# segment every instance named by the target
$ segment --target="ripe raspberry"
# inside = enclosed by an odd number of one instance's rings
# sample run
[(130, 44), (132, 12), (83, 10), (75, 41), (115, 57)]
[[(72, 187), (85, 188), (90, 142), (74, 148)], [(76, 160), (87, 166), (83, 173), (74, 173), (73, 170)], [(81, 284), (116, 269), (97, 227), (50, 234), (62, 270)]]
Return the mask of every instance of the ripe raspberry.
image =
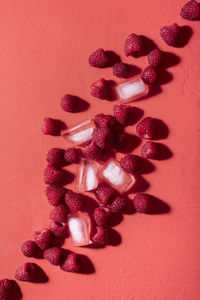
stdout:
[(103, 78), (101, 78), (101, 79), (93, 83), (90, 87), (90, 93), (92, 96), (103, 100), (107, 98), (109, 93), (108, 88), (108, 82)]
[(142, 138), (147, 139), (154, 139), (156, 136), (156, 124), (155, 119), (154, 119), (150, 117), (147, 117), (143, 119), (137, 124), (136, 130), (137, 134)]
[(95, 191), (95, 195), (99, 203), (104, 206), (107, 206), (109, 201), (115, 194), (116, 193), (114, 189), (108, 185), (104, 184), (102, 184), (98, 186)]
[(126, 172), (133, 173), (137, 171), (139, 167), (139, 157), (136, 155), (130, 154), (129, 154), (125, 155), (125, 156), (121, 158), (120, 163), (122, 167)]
[(72, 272), (78, 272), (80, 268), (79, 262), (79, 258), (77, 254), (73, 253), (70, 253), (67, 258), (61, 266), (61, 268), (63, 271)]
[(62, 185), (64, 177), (64, 175), (63, 170), (59, 170), (54, 168), (53, 166), (49, 165), (48, 165), (44, 171), (44, 182), (45, 184), (54, 185), (52, 184), (58, 185)]
[(87, 159), (93, 159), (91, 160), (101, 161), (103, 158), (103, 153), (101, 148), (97, 146), (94, 140), (92, 140), (90, 144), (86, 146), (83, 150), (83, 156)]
[(114, 117), (110, 115), (106, 115), (102, 113), (100, 114), (95, 115), (94, 121), (97, 128), (107, 128), (111, 129), (116, 123), (116, 121)]
[(29, 241), (24, 242), (21, 248), (22, 253), (27, 257), (33, 257), (37, 256), (37, 254), (39, 250), (38, 246), (35, 241), (27, 240)]
[(126, 205), (126, 203), (125, 199), (121, 196), (117, 196), (114, 200), (111, 205), (108, 206), (109, 211), (113, 213), (117, 213), (122, 212)]
[(106, 223), (107, 223), (110, 216), (110, 213), (105, 211), (105, 210), (99, 207), (95, 209), (94, 212), (94, 219), (97, 225), (102, 226), (102, 225), (106, 225)]
[(69, 190), (66, 194), (65, 197), (65, 202), (68, 207), (72, 213), (76, 213), (77, 212), (81, 209), (83, 204), (82, 201), (81, 195), (72, 191)]
[(26, 263), (25, 263), (17, 269), (16, 273), (15, 274), (15, 278), (20, 281), (24, 281), (33, 282), (35, 281), (37, 275), (37, 271), (36, 264), (28, 262)]
[(109, 61), (104, 50), (100, 48), (98, 49), (90, 55), (89, 60), (89, 64), (94, 67), (105, 67), (108, 63)]
[(47, 152), (46, 157), (47, 162), (54, 167), (57, 168), (61, 167), (65, 165), (64, 154), (64, 150), (62, 149), (57, 148), (53, 148)]
[(160, 32), (160, 34), (162, 38), (168, 46), (176, 46), (178, 40), (178, 36), (180, 31), (180, 27), (175, 23), (173, 23), (173, 24), (169, 26), (165, 26), (161, 27)]
[(113, 67), (113, 75), (115, 75), (117, 77), (122, 78), (126, 78), (128, 74), (128, 69), (127, 65), (121, 62), (117, 62)]
[(68, 213), (67, 207), (63, 204), (59, 205), (58, 206), (51, 210), (49, 218), (54, 221), (57, 222), (61, 223), (65, 223), (67, 219)]
[(98, 146), (103, 149), (107, 148), (111, 145), (112, 141), (112, 132), (107, 128), (98, 128), (94, 130), (93, 134), (93, 138), (95, 142), (97, 145)]
[(64, 111), (69, 112), (76, 112), (77, 102), (77, 97), (69, 94), (67, 94), (61, 98), (61, 107)]
[(48, 248), (50, 249), (45, 250), (43, 255), (45, 259), (51, 263), (51, 264), (56, 266), (60, 265), (63, 252), (61, 248), (55, 247), (51, 247), (53, 248)]
[(162, 61), (163, 54), (162, 53), (159, 49), (155, 49), (151, 51), (148, 56), (148, 62), (151, 67), (156, 67), (160, 66), (160, 65)]
[(44, 229), (40, 231), (36, 231), (34, 234), (34, 239), (38, 246), (43, 250), (44, 250), (48, 249), (51, 245), (52, 238), (52, 234), (50, 230), (48, 229)]
[(133, 33), (129, 35), (125, 42), (124, 47), (124, 52), (126, 56), (131, 56), (129, 55), (137, 56), (137, 55), (142, 49), (142, 41), (141, 37)]
[(0, 280), (0, 299), (3, 300), (10, 299), (8, 298), (10, 293), (11, 293), (12, 287), (12, 281), (8, 279), (2, 279), (4, 280)]
[(52, 185), (50, 186), (48, 186), (45, 191), (48, 201), (52, 206), (57, 206), (62, 198), (63, 196), (64, 198), (64, 196), (67, 191), (65, 188), (59, 187)]
[(113, 110), (114, 116), (119, 123), (124, 126), (128, 124), (132, 109), (132, 107), (128, 105), (121, 104), (117, 104), (113, 106)]
[(151, 85), (152, 84), (156, 82), (157, 78), (157, 74), (154, 68), (150, 66), (147, 66), (144, 70), (142, 74), (142, 78), (145, 84)]
[(95, 245), (96, 244), (98, 246), (103, 246), (107, 244), (108, 242), (108, 233), (107, 229), (102, 226), (97, 226), (97, 230), (96, 235), (95, 233), (91, 239)]
[(151, 199), (150, 195), (143, 193), (137, 193), (134, 198), (133, 200), (133, 204), (137, 212), (142, 213), (148, 213), (150, 208), (151, 200)]
[(51, 135), (55, 136), (60, 135), (61, 130), (61, 126), (60, 122), (57, 122), (59, 121), (51, 118), (45, 118), (43, 121), (43, 126), (42, 124), (41, 131), (46, 135)]
[(68, 228), (67, 224), (64, 224), (53, 221), (51, 221), (49, 225), (49, 228), (55, 237), (67, 237), (68, 235)]
[(190, 0), (192, 1), (187, 2), (183, 7), (181, 10), (180, 14), (182, 17), (182, 18), (190, 20), (195, 20), (200, 19), (200, 6), (198, 2), (194, 0)]
[(68, 148), (64, 153), (64, 157), (65, 161), (67, 164), (78, 163), (80, 159), (80, 153), (78, 149), (74, 148)]
[(158, 144), (154, 142), (149, 141), (147, 142), (146, 142), (143, 146), (141, 150), (141, 156), (144, 158), (148, 158), (153, 159), (158, 157), (159, 153), (159, 146)]

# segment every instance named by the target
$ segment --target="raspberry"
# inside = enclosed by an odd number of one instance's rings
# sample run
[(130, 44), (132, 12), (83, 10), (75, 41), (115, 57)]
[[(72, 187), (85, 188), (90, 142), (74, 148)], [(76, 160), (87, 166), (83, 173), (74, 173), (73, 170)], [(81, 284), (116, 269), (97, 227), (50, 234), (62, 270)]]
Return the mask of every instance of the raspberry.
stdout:
[(72, 191), (68, 191), (65, 196), (65, 202), (68, 207), (72, 213), (76, 213), (77, 212), (82, 208), (82, 203), (83, 205), (81, 195)]
[(53, 206), (57, 206), (62, 198), (65, 194), (67, 190), (65, 188), (59, 187), (52, 185), (47, 187), (45, 192), (49, 203)]
[(42, 124), (41, 131), (46, 135), (51, 135), (55, 136), (60, 135), (61, 130), (61, 126), (60, 122), (57, 122), (59, 121), (51, 118), (45, 118), (43, 121), (43, 126)]
[(115, 75), (117, 77), (122, 78), (126, 78), (128, 74), (128, 69), (127, 65), (121, 62), (117, 62), (113, 67), (113, 75)]
[(146, 117), (137, 124), (136, 131), (138, 135), (142, 138), (147, 139), (154, 139), (156, 136), (156, 123), (154, 119), (150, 117)]
[(107, 98), (108, 96), (108, 82), (103, 78), (101, 78), (101, 79), (93, 83), (90, 87), (90, 93), (92, 96), (103, 100)]
[(24, 281), (33, 282), (35, 281), (37, 275), (37, 271), (36, 264), (28, 262), (26, 263), (25, 263), (17, 269), (16, 273), (15, 274), (15, 278), (20, 281)]
[(44, 229), (40, 231), (36, 231), (34, 234), (34, 239), (38, 246), (43, 250), (45, 250), (49, 248), (51, 244), (52, 238), (52, 234), (50, 230), (48, 229)]
[(67, 219), (68, 213), (67, 207), (63, 204), (59, 205), (58, 206), (51, 210), (49, 218), (54, 221), (57, 222), (61, 223), (65, 223)]
[(148, 62), (151, 67), (156, 67), (160, 66), (160, 65), (162, 61), (163, 54), (162, 53), (159, 49), (155, 49), (151, 51), (148, 55)]
[(107, 223), (110, 216), (110, 213), (107, 212), (103, 209), (99, 207), (95, 209), (94, 212), (94, 219), (97, 225), (103, 226), (101, 225), (106, 225), (106, 223)]
[(160, 34), (162, 38), (168, 46), (176, 46), (178, 40), (179, 30), (180, 32), (180, 28), (177, 23), (173, 23), (173, 24), (169, 26), (165, 26), (161, 27), (160, 32)]
[(48, 165), (44, 171), (44, 183), (47, 184), (51, 185), (55, 184), (62, 185), (63, 179), (64, 179), (64, 175), (63, 170), (59, 170), (54, 168), (53, 166), (49, 165)]
[(149, 211), (150, 207), (151, 199), (150, 195), (143, 193), (137, 193), (134, 198), (133, 200), (133, 204), (137, 212), (142, 213), (147, 213)]
[(151, 85), (152, 84), (156, 82), (157, 78), (157, 74), (154, 68), (150, 66), (147, 66), (144, 70), (142, 74), (142, 78), (145, 84)]
[(61, 167), (65, 165), (64, 156), (64, 150), (62, 149), (57, 148), (53, 148), (47, 152), (46, 157), (47, 162), (54, 167), (57, 168)]
[(105, 67), (107, 65), (109, 61), (104, 50), (100, 48), (98, 49), (90, 55), (89, 60), (89, 64), (94, 67)]
[(78, 163), (80, 159), (80, 157), (79, 150), (75, 148), (68, 148), (64, 153), (64, 157), (65, 161), (67, 164)]
[(102, 226), (97, 226), (97, 230), (96, 235), (95, 233), (91, 239), (95, 245), (96, 244), (98, 246), (103, 246), (107, 244), (108, 242), (108, 233), (107, 229)]
[(83, 155), (86, 159), (90, 159), (99, 161), (103, 159), (103, 153), (101, 148), (97, 146), (94, 140), (92, 140), (90, 144), (86, 146), (83, 150)]
[(132, 109), (132, 107), (128, 105), (121, 104), (117, 104), (113, 106), (113, 112), (116, 119), (120, 124), (124, 126), (128, 124)]
[(69, 94), (66, 94), (66, 95), (62, 97), (61, 102), (61, 107), (64, 111), (69, 112), (76, 112), (77, 102), (77, 97)]
[(68, 235), (68, 228), (67, 224), (64, 224), (53, 221), (51, 221), (49, 225), (49, 228), (55, 237), (67, 237)]
[(141, 37), (133, 33), (129, 35), (125, 42), (124, 47), (124, 52), (126, 56), (134, 55), (134, 56), (138, 54), (142, 49), (142, 41)]
[(111, 205), (108, 206), (109, 211), (113, 213), (117, 213), (122, 212), (126, 205), (125, 199), (121, 196), (117, 196), (114, 200)]
[(1, 300), (5, 300), (8, 299), (10, 293), (12, 289), (12, 281), (8, 279), (2, 279), (4, 280), (0, 280), (0, 298)]
[(102, 184), (98, 186), (95, 191), (95, 195), (99, 203), (104, 206), (108, 206), (107, 205), (109, 201), (115, 194), (115, 190), (111, 187), (110, 186), (105, 184)]
[(61, 268), (63, 271), (72, 272), (78, 272), (80, 268), (78, 258), (79, 258), (77, 254), (73, 253), (70, 253), (67, 258), (61, 266)]
[(125, 155), (125, 156), (121, 158), (120, 163), (122, 167), (126, 172), (133, 173), (137, 171), (138, 170), (139, 158), (137, 155), (129, 154)]
[(110, 115), (106, 115), (102, 113), (100, 114), (95, 115), (94, 121), (97, 128), (107, 128), (111, 129), (116, 123), (116, 121), (114, 117)]
[(111, 145), (112, 141), (112, 135), (111, 131), (107, 128), (98, 128), (94, 130), (93, 134), (93, 138), (95, 142), (97, 145), (98, 146), (103, 149), (107, 148)]
[(61, 248), (55, 247), (51, 247), (53, 248), (48, 248), (50, 249), (45, 250), (43, 255), (45, 259), (51, 263), (51, 264), (56, 266), (60, 265), (63, 252)]
[(21, 248), (22, 253), (27, 257), (35, 257), (37, 254), (39, 250), (38, 246), (35, 241), (27, 240), (29, 241), (24, 242)]
[(200, 6), (198, 2), (194, 0), (190, 0), (192, 1), (187, 2), (183, 7), (180, 12), (180, 14), (184, 19), (193, 20), (200, 19)]
[(159, 153), (159, 148), (158, 144), (154, 142), (149, 141), (147, 142), (143, 145), (143, 146), (141, 150), (141, 154), (143, 158), (148, 158), (152, 159), (157, 157)]

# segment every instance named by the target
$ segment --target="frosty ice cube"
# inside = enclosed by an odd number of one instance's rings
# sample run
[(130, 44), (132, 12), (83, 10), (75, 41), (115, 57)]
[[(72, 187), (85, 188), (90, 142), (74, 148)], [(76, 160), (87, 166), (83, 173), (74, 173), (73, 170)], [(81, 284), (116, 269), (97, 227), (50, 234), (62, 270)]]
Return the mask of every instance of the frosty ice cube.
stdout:
[(125, 103), (132, 100), (135, 100), (144, 95), (148, 92), (148, 87), (143, 81), (141, 78), (133, 78), (123, 83), (119, 83), (116, 88), (117, 96), (118, 94), (119, 99)]
[(86, 213), (78, 212), (74, 214), (70, 214), (68, 217), (68, 225), (70, 234), (72, 241), (72, 243), (76, 246), (83, 246), (87, 245), (91, 243), (90, 238), (91, 227), (91, 223), (89, 215)]
[(98, 165), (96, 162), (89, 160), (82, 158), (78, 167), (77, 177), (76, 182), (76, 188), (78, 192), (81, 192), (90, 191), (96, 188), (98, 185), (99, 180), (98, 179)]
[(93, 133), (94, 129), (94, 123), (92, 119), (90, 119), (81, 123), (62, 132), (62, 134), (63, 138), (67, 140), (70, 143), (74, 145), (77, 145), (82, 146), (90, 141), (92, 138)]
[(117, 161), (116, 161), (112, 159), (101, 169), (100, 175), (102, 179), (106, 182), (112, 187), (121, 193), (123, 193), (127, 191), (132, 187), (135, 182), (135, 180), (134, 176), (124, 171), (124, 170)]

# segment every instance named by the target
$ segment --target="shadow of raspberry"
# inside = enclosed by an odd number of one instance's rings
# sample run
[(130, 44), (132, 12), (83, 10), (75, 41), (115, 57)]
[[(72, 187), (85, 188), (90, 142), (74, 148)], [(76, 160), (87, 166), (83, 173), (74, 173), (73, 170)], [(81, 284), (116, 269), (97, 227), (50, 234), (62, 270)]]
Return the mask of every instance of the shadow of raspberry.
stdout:
[(129, 195), (131, 193), (135, 193), (142, 192), (146, 191), (149, 187), (150, 186), (149, 184), (141, 175), (137, 174), (136, 176), (135, 174), (135, 179), (136, 179), (135, 183), (131, 189), (125, 193), (125, 195)]
[(109, 228), (109, 240), (107, 244), (107, 245), (112, 246), (117, 246), (121, 244), (122, 240), (121, 236), (117, 231), (112, 228)]
[(125, 154), (133, 152), (133, 150), (139, 146), (141, 142), (141, 139), (137, 136), (132, 134), (124, 133), (119, 136), (119, 140), (117, 140), (116, 144), (117, 144), (116, 148), (118, 152)]
[(61, 185), (64, 186), (73, 182), (75, 178), (75, 175), (69, 171), (64, 169), (63, 168), (63, 173), (62, 178)]
[(34, 263), (34, 264), (36, 271), (36, 280), (35, 278), (34, 283), (45, 283), (49, 281), (49, 279), (45, 272), (44, 271), (41, 267)]
[(150, 210), (148, 214), (153, 214), (151, 215), (158, 214), (162, 214), (169, 213), (171, 210), (170, 206), (166, 203), (160, 199), (154, 196), (150, 195), (151, 197), (151, 206)]
[(147, 174), (153, 172), (155, 170), (155, 166), (148, 160), (144, 158), (138, 156), (138, 169), (136, 173), (135, 171), (136, 175), (139, 174)]
[(95, 268), (91, 260), (86, 255), (80, 254), (79, 255), (79, 262), (80, 268), (78, 273), (83, 274), (91, 274), (95, 273)]
[(94, 214), (94, 210), (98, 207), (99, 207), (98, 203), (92, 198), (88, 196), (82, 194), (83, 204), (83, 209), (82, 207), (81, 211), (84, 212), (88, 213), (89, 216), (91, 221), (91, 235), (90, 235), (91, 237), (95, 234), (96, 230), (96, 226), (97, 226), (94, 219), (93, 214)]
[(127, 125), (125, 126), (130, 126), (135, 124), (141, 119), (144, 114), (144, 111), (141, 109), (137, 107), (133, 106), (132, 106), (130, 110), (130, 112), (128, 118)]
[(162, 51), (164, 52), (162, 52), (163, 56), (162, 62), (161, 64), (161, 68), (165, 69), (175, 66), (180, 63), (181, 60), (180, 57), (175, 54), (171, 52)]
[(90, 104), (85, 100), (84, 100), (81, 98), (77, 96), (76, 97), (77, 102), (76, 104), (76, 108), (74, 112), (77, 113), (83, 112), (87, 110), (90, 106)]
[(161, 143), (157, 143), (157, 146), (158, 148), (156, 156), (152, 159), (157, 160), (163, 160), (170, 159), (173, 155), (173, 154), (169, 148), (165, 145)]
[(108, 224), (107, 222), (108, 227), (114, 227), (120, 224), (123, 220), (123, 215), (120, 213), (113, 213), (115, 214), (111, 214), (111, 216), (109, 217)]
[(187, 45), (193, 33), (193, 31), (191, 27), (186, 25), (185, 26), (181, 26), (180, 29), (180, 30), (177, 43), (176, 46), (176, 47), (181, 48)]
[(113, 51), (108, 51), (110, 50), (106, 51), (105, 52), (105, 53), (107, 57), (109, 60), (109, 65), (108, 63), (107, 67), (112, 67), (115, 63), (120, 62), (121, 62), (121, 60), (120, 56)]
[(5, 299), (10, 300), (21, 300), (22, 298), (22, 293), (20, 287), (16, 281), (12, 280), (11, 279), (12, 288), (7, 298)]

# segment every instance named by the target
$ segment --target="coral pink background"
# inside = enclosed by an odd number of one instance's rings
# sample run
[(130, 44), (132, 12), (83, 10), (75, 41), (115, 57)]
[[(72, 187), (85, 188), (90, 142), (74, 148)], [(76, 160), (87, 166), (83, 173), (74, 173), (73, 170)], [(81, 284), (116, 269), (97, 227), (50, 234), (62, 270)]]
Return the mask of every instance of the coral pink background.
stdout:
[[(185, 2), (181, 0), (156, 0), (152, 1), (142, 0), (56, 0), (12, 0), (6, 1), (0, 0), (0, 93), (1, 97), (0, 118), (1, 149), (0, 185), (1, 195), (0, 224), (0, 278), (13, 278), (16, 267), (28, 260), (20, 252), (21, 243), (27, 239), (31, 239), (34, 231), (48, 225), (48, 215), (50, 208), (44, 195), (43, 172), (45, 165), (45, 152), (52, 147), (68, 147), (61, 137), (43, 136), (40, 130), (42, 119), (47, 116), (62, 119), (68, 126), (92, 116), (98, 112), (111, 113), (113, 104), (95, 99), (89, 95), (88, 88), (93, 81), (101, 77), (118, 81), (112, 74), (112, 68), (99, 70), (88, 66), (88, 55), (98, 47), (114, 51), (121, 56), (123, 61), (143, 68), (146, 64), (146, 58), (126, 58), (123, 53), (123, 43), (128, 34), (132, 32), (145, 35), (153, 39), (162, 50), (174, 52), (182, 59), (180, 63), (168, 69), (174, 78), (162, 87), (162, 92), (148, 99), (136, 102), (135, 105), (144, 110), (144, 114), (160, 118), (169, 126), (170, 132), (168, 139), (162, 141), (173, 151), (173, 157), (169, 160), (153, 162), (156, 168), (154, 172), (143, 176), (150, 184), (148, 192), (163, 200), (172, 208), (169, 214), (147, 215), (136, 214), (124, 216), (123, 222), (114, 228), (122, 235), (122, 243), (116, 247), (110, 246), (98, 250), (83, 248), (74, 249), (69, 241), (65, 242), (66, 247), (88, 256), (94, 264), (96, 272), (90, 275), (71, 274), (63, 272), (43, 260), (39, 262), (51, 280), (45, 284), (20, 283), (24, 300), (68, 299), (73, 300), (108, 300), (112, 299), (121, 300), (200, 300), (200, 250), (200, 228), (199, 181), (200, 175), (199, 150), (200, 76), (200, 55), (199, 22), (192, 22), (182, 19), (179, 15), (180, 8)], [(175, 21), (180, 25), (192, 26), (193, 34), (187, 46), (180, 48), (170, 48), (164, 44), (159, 35), (159, 30), (162, 25), (167, 25)], [(78, 95), (92, 104), (86, 113), (70, 114), (63, 112), (59, 105), (60, 98), (67, 92)], [(127, 132), (135, 132), (135, 126), (127, 128)], [(70, 166), (70, 170), (75, 171), (75, 166)], [(134, 152), (139, 154), (141, 146)]]

